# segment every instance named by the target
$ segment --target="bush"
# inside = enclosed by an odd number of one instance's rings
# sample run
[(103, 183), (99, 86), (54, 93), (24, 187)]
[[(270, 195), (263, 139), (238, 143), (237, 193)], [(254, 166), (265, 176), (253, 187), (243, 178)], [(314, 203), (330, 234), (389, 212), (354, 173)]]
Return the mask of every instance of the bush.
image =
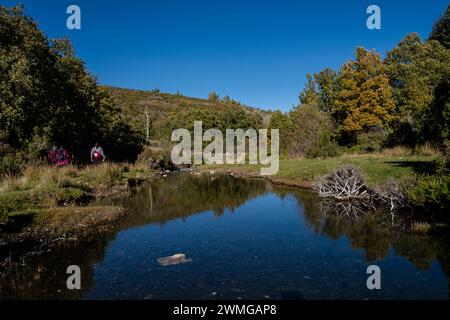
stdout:
[(380, 152), (385, 146), (387, 138), (387, 133), (381, 129), (376, 130), (372, 130), (368, 132), (359, 134), (357, 138), (357, 144), (352, 148), (354, 151), (365, 152)]
[(289, 141), (288, 149), (289, 151), (289, 155), (294, 158), (313, 157), (324, 157), (337, 155), (338, 151), (338, 147), (332, 140), (332, 124), (331, 120), (327, 114), (320, 111), (316, 106), (310, 105), (303, 105), (291, 111), (289, 115), (292, 125), (292, 129), (287, 134)]
[(177, 169), (176, 165), (172, 163), (170, 152), (169, 150), (156, 148), (145, 148), (143, 152), (139, 155), (138, 159), (138, 163), (150, 167), (151, 169), (168, 170), (173, 170)]
[(450, 176), (448, 175), (443, 177), (429, 176), (419, 178), (415, 186), (405, 191), (409, 203), (413, 206), (423, 208), (430, 211), (433, 210), (447, 210), (450, 206)]
[(340, 153), (339, 147), (336, 142), (332, 141), (330, 131), (323, 130), (320, 134), (320, 139), (317, 145), (311, 146), (307, 153), (307, 158), (320, 158), (335, 157), (339, 155)]
[(18, 174), (22, 171), (26, 164), (26, 160), (23, 152), (15, 150), (6, 146), (2, 147), (0, 142), (0, 177), (11, 174), (14, 175)]

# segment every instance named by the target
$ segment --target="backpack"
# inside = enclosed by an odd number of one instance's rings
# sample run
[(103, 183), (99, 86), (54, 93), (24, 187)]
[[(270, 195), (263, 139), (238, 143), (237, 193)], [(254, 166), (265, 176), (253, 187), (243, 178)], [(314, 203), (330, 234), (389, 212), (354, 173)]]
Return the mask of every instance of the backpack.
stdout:
[(56, 152), (56, 160), (60, 162), (62, 162), (66, 160), (66, 158), (65, 154), (64, 149), (60, 148), (58, 148)]

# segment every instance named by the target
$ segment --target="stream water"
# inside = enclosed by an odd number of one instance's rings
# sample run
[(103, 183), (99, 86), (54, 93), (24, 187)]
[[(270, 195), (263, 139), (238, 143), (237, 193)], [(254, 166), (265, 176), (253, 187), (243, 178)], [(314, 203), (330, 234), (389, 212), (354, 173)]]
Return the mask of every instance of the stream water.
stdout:
[[(197, 176), (186, 174), (159, 179), (137, 190), (129, 199), (121, 200), (129, 212), (118, 228), (93, 240), (80, 243), (49, 252), (26, 262), (0, 281), (0, 299), (62, 299), (352, 299), (448, 299), (450, 266), (448, 237), (445, 232), (440, 235), (419, 235), (408, 232), (408, 223), (385, 212), (363, 212), (349, 208), (333, 208), (321, 202), (309, 191), (277, 186), (263, 180), (249, 180), (228, 176)], [(66, 286), (66, 267), (77, 264), (81, 269), (81, 290), (69, 291)], [(366, 269), (371, 264), (381, 268), (381, 290), (368, 290)], [(191, 262), (162, 267), (156, 259), (183, 252)]]

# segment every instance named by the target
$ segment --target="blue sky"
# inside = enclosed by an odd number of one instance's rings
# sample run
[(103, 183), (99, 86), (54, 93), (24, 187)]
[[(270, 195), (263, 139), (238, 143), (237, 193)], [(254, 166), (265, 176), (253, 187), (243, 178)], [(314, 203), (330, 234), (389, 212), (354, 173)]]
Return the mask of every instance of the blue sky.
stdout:
[[(227, 94), (245, 104), (262, 108), (287, 110), (298, 103), (298, 95), (305, 83), (305, 74), (317, 72), (328, 66), (338, 70), (340, 65), (352, 57), (356, 46), (375, 49), (382, 54), (393, 47), (409, 32), (418, 32), (424, 39), (428, 36), (434, 23), (447, 7), (448, 0), (343, 0), (339, 1), (323, 0), (304, 1), (198, 0), (167, 0), (163, 1), (135, 0), (122, 1), (114, 0), (25, 0), (19, 1), (1, 0), (2, 4), (9, 6), (22, 2), (26, 8), (26, 13), (32, 16), (49, 37), (67, 37), (72, 40), (78, 56), (85, 61), (90, 72), (97, 76), (100, 83), (120, 87), (149, 90), (158, 87), (161, 91), (174, 93), (178, 91), (188, 96), (205, 97), (214, 90), (222, 96)], [(66, 8), (73, 3), (81, 7), (82, 14), (82, 30), (67, 30), (66, 25)], [(373, 3), (380, 6), (382, 14), (382, 30), (370, 30), (366, 28), (366, 8)]]

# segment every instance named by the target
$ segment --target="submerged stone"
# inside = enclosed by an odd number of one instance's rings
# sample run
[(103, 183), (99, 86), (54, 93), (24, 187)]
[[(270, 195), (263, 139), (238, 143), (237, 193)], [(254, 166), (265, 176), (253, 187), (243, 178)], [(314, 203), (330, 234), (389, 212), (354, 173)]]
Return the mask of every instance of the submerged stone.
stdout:
[(187, 263), (192, 261), (192, 259), (188, 259), (185, 254), (177, 254), (167, 257), (162, 257), (157, 259), (157, 262), (162, 266), (167, 266), (180, 264)]

